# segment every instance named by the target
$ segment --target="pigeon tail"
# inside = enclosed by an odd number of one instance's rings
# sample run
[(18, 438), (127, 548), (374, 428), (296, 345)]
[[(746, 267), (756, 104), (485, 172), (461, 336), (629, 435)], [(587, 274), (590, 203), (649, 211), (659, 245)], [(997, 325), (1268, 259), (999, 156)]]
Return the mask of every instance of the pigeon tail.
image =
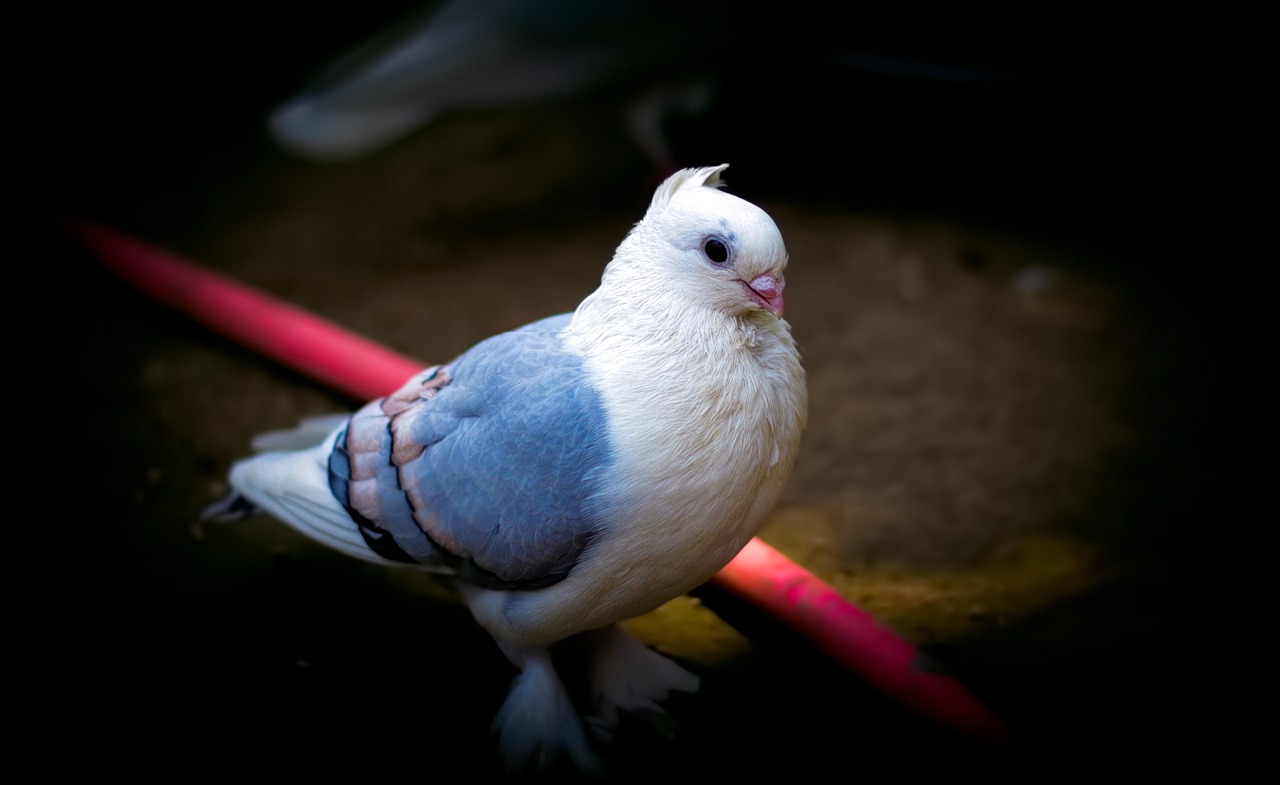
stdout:
[(266, 452), (238, 462), (232, 468), (230, 482), (235, 491), (253, 505), (288, 525), (303, 535), (349, 556), (381, 565), (396, 564), (380, 556), (369, 547), (357, 524), (331, 493), (328, 476), (328, 458), (337, 434), (335, 430), (316, 446), (300, 451), (278, 451)]

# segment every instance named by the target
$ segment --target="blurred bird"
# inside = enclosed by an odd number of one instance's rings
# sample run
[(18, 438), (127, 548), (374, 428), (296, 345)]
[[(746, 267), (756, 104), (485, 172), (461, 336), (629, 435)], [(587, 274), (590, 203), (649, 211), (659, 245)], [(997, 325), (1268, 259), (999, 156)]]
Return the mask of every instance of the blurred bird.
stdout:
[(633, 140), (664, 173), (675, 169), (661, 126), (671, 113), (694, 114), (711, 102), (717, 53), (704, 32), (711, 28), (726, 36), (732, 29), (733, 8), (720, 0), (448, 0), (413, 14), (329, 64), (311, 84), (273, 109), (267, 125), (274, 140), (296, 155), (320, 161), (352, 160), (377, 152), (453, 111), (515, 106), (587, 96), (604, 90), (627, 96), (627, 129)]
[[(722, 166), (677, 171), (659, 186), (643, 219), (627, 234), (604, 271), (600, 286), (574, 310), (485, 340), (446, 365), (425, 369), (393, 394), (367, 404), (351, 417), (263, 436), (254, 445), (267, 451), (236, 463), (230, 473), (231, 495), (205, 510), (208, 520), (239, 520), (263, 510), (306, 535), (351, 556), (381, 564), (411, 565), (446, 576), (519, 673), (494, 721), (503, 762), (513, 771), (567, 757), (586, 771), (600, 765), (585, 729), (606, 737), (624, 710), (656, 710), (672, 690), (695, 691), (697, 677), (627, 635), (616, 622), (642, 614), (712, 578), (755, 535), (790, 475), (807, 415), (807, 392), (800, 358), (782, 309), (787, 252), (777, 226), (763, 210), (720, 189)], [(551, 645), (581, 634), (589, 648), (591, 703), (585, 726), (552, 663)]]

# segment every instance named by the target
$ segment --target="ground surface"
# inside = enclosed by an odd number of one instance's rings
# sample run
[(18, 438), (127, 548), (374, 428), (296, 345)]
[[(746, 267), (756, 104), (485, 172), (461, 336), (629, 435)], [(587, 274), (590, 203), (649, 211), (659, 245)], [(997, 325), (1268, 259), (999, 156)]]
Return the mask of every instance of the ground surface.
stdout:
[[(791, 485), (761, 537), (820, 575), (968, 684), (1015, 731), (1015, 743), (991, 746), (947, 732), (902, 709), (763, 616), (710, 587), (633, 623), (634, 631), (703, 675), (703, 690), (672, 702), (679, 730), (666, 742), (640, 724), (625, 727), (614, 756), (618, 771), (646, 777), (681, 765), (700, 777), (752, 774), (781, 764), (806, 779), (821, 772), (852, 780), (862, 772), (987, 772), (1204, 758), (1208, 734), (1231, 719), (1212, 713), (1211, 644), (1185, 627), (1215, 615), (1213, 587), (1193, 578), (1211, 486), (1197, 462), (1205, 429), (1204, 304), (1191, 295), (1161, 208), (1173, 199), (1135, 143), (1163, 107), (1131, 107), (1117, 119), (1110, 93), (969, 93), (825, 72), (858, 119), (839, 124), (807, 98), (731, 76), (707, 114), (670, 130), (676, 164), (730, 163), (728, 189), (767, 208), (789, 244), (787, 312), (809, 373), (810, 425)], [(199, 527), (196, 513), (225, 490), (224, 472), (256, 433), (355, 404), (144, 300), (51, 229), (44, 293), (57, 293), (64, 359), (62, 460), (77, 467), (50, 496), (58, 510), (39, 537), (69, 543), (91, 563), (37, 579), (72, 589), (54, 635), (59, 678), (73, 689), (55, 710), (93, 728), (104, 764), (146, 767), (142, 744), (177, 750), (185, 767), (264, 760), (309, 767), (328, 757), (460, 770), (461, 754), (480, 772), (496, 772), (487, 728), (512, 672), (463, 611), (425, 583), (334, 556), (267, 519), (234, 527)], [(124, 84), (143, 73), (140, 56), (83, 89), (92, 123), (49, 130), (51, 206), (116, 226), (289, 300), (424, 361), (444, 361), (488, 334), (572, 307), (593, 288), (613, 248), (643, 211), (660, 173), (621, 130), (613, 99), (457, 114), (369, 160), (333, 166), (289, 157), (262, 136), (261, 113), (303, 66), (296, 63), (260, 84), (196, 69), (195, 88), (216, 89), (209, 104)], [(771, 97), (771, 114), (758, 117), (760, 89)]]

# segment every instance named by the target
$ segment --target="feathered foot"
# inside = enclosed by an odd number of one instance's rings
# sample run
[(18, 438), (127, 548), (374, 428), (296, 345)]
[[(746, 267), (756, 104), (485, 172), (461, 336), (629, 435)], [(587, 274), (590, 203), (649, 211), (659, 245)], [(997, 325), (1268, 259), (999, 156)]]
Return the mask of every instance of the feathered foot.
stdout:
[[(694, 692), (699, 688), (700, 679), (666, 657), (640, 643), (617, 624), (589, 632), (593, 714), (585, 720), (594, 734), (602, 738), (609, 738), (617, 724), (621, 712), (645, 712), (655, 719), (667, 719), (666, 711), (658, 704), (674, 691)], [(670, 723), (660, 725), (655, 722), (654, 726), (669, 736)]]
[(518, 665), (521, 669), (493, 723), (494, 730), (498, 733), (501, 757), (509, 772), (547, 769), (566, 754), (583, 773), (601, 772), (601, 761), (591, 749), (578, 714), (554, 669), (548, 651), (527, 654)]

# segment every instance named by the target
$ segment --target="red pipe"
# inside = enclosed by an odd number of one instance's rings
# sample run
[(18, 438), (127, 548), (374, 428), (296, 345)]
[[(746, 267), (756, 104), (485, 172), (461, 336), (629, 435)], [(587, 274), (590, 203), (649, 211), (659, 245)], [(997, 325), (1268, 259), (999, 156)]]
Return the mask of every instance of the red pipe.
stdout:
[[(388, 394), (425, 365), (357, 336), (303, 310), (196, 265), (169, 252), (106, 227), (66, 218), (63, 223), (112, 271), (149, 296), (258, 351), (361, 401)], [(947, 675), (921, 668), (917, 649), (845, 598), (820, 579), (756, 537), (713, 578), (715, 582), (786, 622), (833, 658), (913, 710), (961, 732), (988, 739), (1007, 739), (1007, 731), (997, 718), (960, 683)]]

